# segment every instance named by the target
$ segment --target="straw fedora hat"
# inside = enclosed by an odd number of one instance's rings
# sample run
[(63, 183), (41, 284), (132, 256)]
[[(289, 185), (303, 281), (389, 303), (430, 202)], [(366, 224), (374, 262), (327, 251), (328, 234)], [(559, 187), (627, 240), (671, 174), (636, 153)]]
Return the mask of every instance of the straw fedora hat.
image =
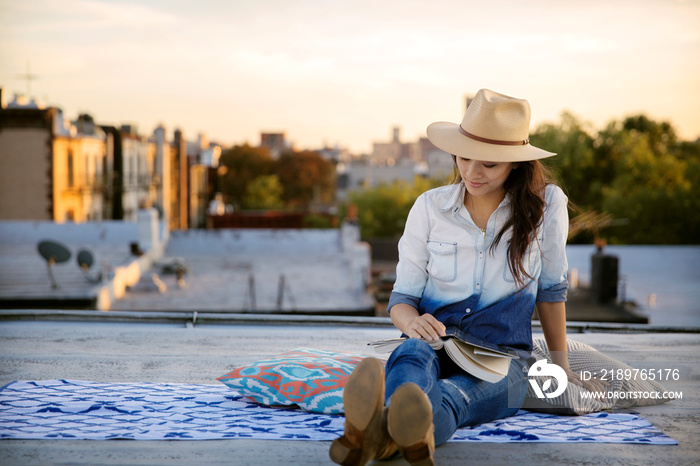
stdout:
[(461, 124), (446, 122), (435, 122), (427, 127), (427, 138), (438, 148), (453, 155), (468, 159), (493, 162), (519, 162), (539, 159), (557, 155), (529, 145), (529, 130), (531, 111), (527, 100), (515, 98), (494, 92), (487, 89), (481, 89), (468, 106)]

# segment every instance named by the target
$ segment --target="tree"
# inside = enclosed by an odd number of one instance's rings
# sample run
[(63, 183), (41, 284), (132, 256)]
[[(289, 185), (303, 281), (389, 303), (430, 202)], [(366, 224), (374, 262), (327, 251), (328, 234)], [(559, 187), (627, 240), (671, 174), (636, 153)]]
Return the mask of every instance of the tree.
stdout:
[(646, 142), (646, 146), (643, 150), (658, 156), (669, 153), (675, 154), (676, 136), (670, 123), (664, 122), (658, 123), (643, 115), (629, 116), (621, 121), (614, 121), (608, 124), (598, 135), (594, 144), (595, 149), (594, 164), (596, 168), (595, 174), (600, 180), (603, 186), (609, 186), (618, 175), (621, 168), (625, 169), (623, 161), (629, 148), (630, 136), (642, 135)]
[(243, 207), (247, 209), (278, 209), (283, 207), (282, 197), (284, 190), (277, 175), (264, 175), (256, 178), (247, 184), (246, 194), (243, 200)]
[[(546, 159), (545, 163), (552, 166), (557, 181), (568, 191), (570, 199), (585, 211), (594, 211), (611, 215), (618, 225), (606, 228), (602, 233), (610, 243), (656, 244), (697, 243), (700, 235), (700, 142), (679, 142), (671, 123), (655, 121), (644, 115), (635, 115), (610, 123), (596, 134), (569, 113), (562, 113), (561, 123), (542, 125), (532, 135), (532, 144), (558, 153), (557, 157)], [(627, 224), (619, 225), (625, 219)]]
[(657, 122), (650, 119), (645, 115), (628, 116), (622, 123), (622, 129), (626, 131), (641, 133), (646, 135), (650, 148), (655, 152), (659, 152), (667, 150), (677, 145), (677, 137), (675, 131), (670, 123), (665, 121)]
[(690, 186), (687, 197), (677, 200), (681, 203), (684, 214), (678, 219), (679, 227), (683, 234), (681, 235), (683, 244), (698, 244), (700, 241), (700, 139), (692, 143), (682, 143), (679, 147), (680, 157), (686, 164), (685, 174)]
[(381, 183), (376, 187), (352, 192), (349, 196), (349, 203), (356, 205), (361, 232), (361, 236), (366, 239), (373, 238), (394, 238), (400, 236), (403, 232), (407, 216), (412, 206), (419, 195), (431, 188), (445, 184), (441, 181), (416, 177), (413, 184), (403, 180), (395, 181), (391, 183)]
[(224, 194), (226, 202), (230, 202), (236, 206), (242, 206), (246, 203), (244, 199), (248, 192), (248, 185), (254, 180), (259, 177), (273, 174), (275, 166), (274, 160), (271, 157), (268, 149), (252, 147), (246, 144), (241, 146), (235, 146), (228, 150), (223, 152), (219, 160), (220, 165), (226, 167), (225, 174), (221, 176), (221, 192)]
[(289, 151), (282, 154), (276, 164), (276, 172), (284, 189), (283, 199), (291, 206), (306, 206), (313, 201), (330, 203), (334, 200), (335, 178), (335, 173), (333, 165), (321, 157), (318, 153), (310, 151), (295, 152)]
[(588, 125), (581, 122), (572, 114), (568, 112), (562, 112), (560, 124), (543, 124), (531, 135), (531, 141), (533, 145), (558, 154), (556, 157), (546, 159), (542, 162), (552, 169), (555, 178), (567, 192), (571, 200), (577, 205), (584, 209), (592, 209), (601, 202), (602, 181), (596, 176), (597, 168), (594, 156), (594, 138), (591, 134), (592, 130)]
[(628, 219), (628, 224), (610, 231), (610, 242), (641, 244), (675, 244), (698, 241), (697, 236), (691, 237), (689, 233), (698, 231), (698, 220), (697, 209), (693, 210), (693, 176), (697, 177), (689, 167), (697, 166), (697, 159), (684, 160), (680, 153), (673, 128), (667, 123), (656, 123), (643, 116), (629, 117), (616, 127), (618, 131), (614, 135), (608, 127), (608, 134), (615, 144), (608, 153), (615, 153), (614, 177), (604, 189), (602, 208), (619, 218), (624, 217)]

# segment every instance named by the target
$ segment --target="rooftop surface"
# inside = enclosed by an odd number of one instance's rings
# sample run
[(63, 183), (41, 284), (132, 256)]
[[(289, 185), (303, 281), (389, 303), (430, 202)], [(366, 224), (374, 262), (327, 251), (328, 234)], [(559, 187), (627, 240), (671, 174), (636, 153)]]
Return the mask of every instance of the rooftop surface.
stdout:
[[(96, 296), (99, 291), (100, 284), (85, 278), (95, 279), (101, 271), (104, 261), (113, 267), (127, 264), (134, 259), (130, 249), (130, 242), (138, 242), (138, 225), (134, 223), (112, 221), (77, 224), (73, 223), (55, 224), (51, 222), (13, 221), (1, 221), (0, 226), (0, 299), (4, 301), (17, 300), (42, 300), (53, 299), (59, 301), (81, 300), (85, 301)], [(70, 256), (68, 261), (55, 264), (52, 269), (58, 288), (52, 288), (46, 261), (38, 252), (37, 245), (44, 240), (56, 242), (69, 250)], [(92, 252), (94, 264), (86, 273), (82, 271), (76, 260), (79, 252), (84, 249)]]
[[(190, 230), (185, 232), (172, 232), (163, 257), (141, 280), (143, 286), (137, 286), (126, 292), (123, 298), (113, 303), (112, 309), (119, 310), (234, 312), (286, 312), (303, 311), (307, 313), (330, 312), (371, 312), (374, 302), (362, 286), (362, 271), (353, 269), (352, 260), (362, 255), (347, 248), (362, 247), (353, 241), (348, 246), (342, 243), (343, 230)], [(162, 268), (158, 265), (180, 259), (189, 269), (184, 277), (184, 286), (179, 287), (175, 275), (162, 273)], [(151, 278), (151, 273), (157, 273), (168, 290), (161, 294), (151, 286), (145, 286)], [(367, 250), (364, 274), (369, 274), (369, 251)]]
[[(371, 258), (369, 246), (359, 241), (359, 228), (349, 223), (338, 229), (187, 230), (170, 233), (167, 240), (151, 242), (152, 247), (143, 246), (144, 239), (150, 239), (148, 228), (159, 229), (158, 223), (113, 221), (57, 224), (52, 222), (2, 221), (0, 225), (0, 308), (24, 307), (134, 310), (141, 311), (271, 312), (344, 314), (365, 315), (373, 313), (374, 300), (365, 287), (370, 279)], [(58, 286), (52, 287), (46, 260), (38, 253), (37, 246), (43, 240), (57, 241), (71, 252), (70, 260), (52, 266), (52, 273)], [(86, 272), (82, 271), (75, 258), (83, 248), (93, 253), (94, 265)], [(142, 256), (132, 254), (132, 245), (144, 249)], [(179, 280), (176, 274), (178, 266), (186, 272)]]
[[(144, 382), (218, 384), (217, 377), (239, 366), (298, 347), (371, 353), (366, 346), (367, 341), (397, 336), (397, 331), (388, 325), (386, 319), (316, 317), (311, 324), (298, 319), (245, 316), (229, 319), (226, 325), (200, 324), (182, 320), (163, 323), (36, 321), (15, 320), (25, 311), (15, 311), (0, 322), (0, 385), (19, 380), (69, 379), (108, 382)], [(700, 445), (697, 440), (700, 410), (700, 392), (697, 387), (700, 376), (700, 333), (630, 333), (618, 326), (616, 332), (570, 333), (570, 338), (589, 344), (608, 355), (638, 368), (679, 368), (681, 380), (663, 383), (667, 390), (682, 391), (683, 398), (665, 404), (633, 409), (678, 442), (676, 446), (601, 444), (502, 444), (448, 443), (436, 449), (435, 460), (441, 465), (488, 464), (697, 464), (700, 459)], [(209, 441), (97, 441), (51, 440), (0, 440), (0, 464), (232, 464), (249, 465), (286, 464), (330, 464), (327, 453), (331, 442), (250, 440), (237, 439)], [(383, 465), (406, 464), (399, 459), (377, 463)], [(42, 318), (37, 311), (24, 316), (30, 319)]]

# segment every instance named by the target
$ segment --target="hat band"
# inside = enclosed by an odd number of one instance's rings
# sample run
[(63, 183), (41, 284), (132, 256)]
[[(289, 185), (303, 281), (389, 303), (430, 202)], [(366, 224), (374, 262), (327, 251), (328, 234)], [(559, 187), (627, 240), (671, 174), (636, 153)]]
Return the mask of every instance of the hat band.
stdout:
[(460, 124), (458, 127), (461, 133), (470, 138), (477, 141), (489, 144), (500, 145), (512, 146), (525, 145), (529, 144), (529, 138), (524, 140), (512, 141), (495, 140), (481, 137), (472, 134), (463, 129), (463, 128)]

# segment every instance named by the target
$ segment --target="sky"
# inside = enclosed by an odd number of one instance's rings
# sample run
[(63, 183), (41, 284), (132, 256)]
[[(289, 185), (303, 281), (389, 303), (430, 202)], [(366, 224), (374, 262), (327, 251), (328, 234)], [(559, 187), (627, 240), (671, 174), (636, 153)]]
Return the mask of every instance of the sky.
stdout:
[(79, 113), (90, 113), (99, 124), (136, 124), (140, 132), (148, 135), (161, 123), (170, 134), (180, 127), (188, 140), (202, 133), (224, 145), (260, 142), (260, 132), (283, 132), (299, 150), (336, 146), (358, 153), (371, 153), (372, 143), (389, 141), (393, 126), (401, 127), (401, 141), (410, 142), (424, 136), (427, 125), (435, 121), (462, 121), (465, 97), (485, 88), (528, 100), (532, 108), (532, 129), (544, 122), (558, 122), (562, 111), (569, 111), (596, 130), (629, 115), (643, 113), (653, 119), (669, 121), (684, 140), (700, 138), (700, 0), (400, 0), (144, 0), (134, 1), (78, 0), (0, 0), (0, 84), (8, 95), (27, 92), (27, 64), (35, 78), (29, 82), (32, 94), (75, 119)]

